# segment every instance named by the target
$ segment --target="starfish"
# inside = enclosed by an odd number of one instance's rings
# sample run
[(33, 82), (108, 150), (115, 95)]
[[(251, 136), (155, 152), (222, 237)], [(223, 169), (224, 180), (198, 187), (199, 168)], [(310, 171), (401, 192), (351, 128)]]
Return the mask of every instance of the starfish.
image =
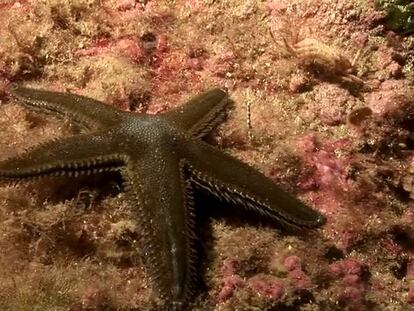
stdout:
[(317, 228), (325, 223), (325, 217), (284, 191), (258, 171), (214, 147), (203, 140), (225, 117), (226, 109), (232, 102), (226, 92), (220, 89), (212, 89), (190, 100), (186, 104), (167, 112), (156, 115), (148, 115), (123, 111), (93, 99), (68, 93), (51, 92), (15, 85), (10, 88), (10, 93), (30, 109), (62, 117), (67, 117), (85, 130), (72, 137), (53, 140), (39, 145), (17, 156), (0, 162), (0, 181), (8, 183), (55, 176), (72, 177), (115, 171), (121, 175), (128, 202), (135, 209), (139, 221), (142, 250), (148, 272), (163, 304), (163, 310), (187, 310), (195, 288), (197, 273), (195, 266), (194, 234), (195, 224), (193, 191), (203, 191), (225, 202), (242, 209), (251, 211), (283, 225), (304, 228)]

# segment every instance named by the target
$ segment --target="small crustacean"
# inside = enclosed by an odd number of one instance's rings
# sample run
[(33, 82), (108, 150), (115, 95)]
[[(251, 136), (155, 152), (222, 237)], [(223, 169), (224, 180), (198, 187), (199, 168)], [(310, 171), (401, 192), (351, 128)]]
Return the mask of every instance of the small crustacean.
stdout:
[(310, 38), (307, 38), (291, 46), (287, 41), (284, 41), (289, 52), (302, 59), (308, 59), (308, 60), (330, 68), (335, 72), (342, 73), (347, 71), (352, 68), (351, 62), (345, 57), (336, 49), (323, 43), (318, 40)]
[(343, 54), (340, 50), (325, 44), (316, 39), (307, 38), (291, 46), (285, 39), (284, 42), (286, 47), (289, 52), (302, 60), (312, 62), (321, 66), (338, 76), (345, 82), (350, 82), (362, 85), (364, 82), (353, 73), (355, 63), (359, 56), (360, 52), (356, 54), (353, 61), (351, 61), (346, 57)]
[(298, 35), (289, 37), (294, 40), (289, 40), (283, 35), (280, 41), (276, 39), (271, 30), (270, 32), (271, 36), (276, 44), (284, 47), (289, 54), (292, 55), (306, 63), (318, 64), (322, 68), (338, 77), (344, 82), (356, 84), (362, 86), (365, 82), (354, 74), (356, 62), (360, 56), (360, 50), (356, 54), (353, 60), (351, 61), (343, 54), (341, 50), (323, 43), (316, 39), (310, 38), (306, 38), (298, 42)]

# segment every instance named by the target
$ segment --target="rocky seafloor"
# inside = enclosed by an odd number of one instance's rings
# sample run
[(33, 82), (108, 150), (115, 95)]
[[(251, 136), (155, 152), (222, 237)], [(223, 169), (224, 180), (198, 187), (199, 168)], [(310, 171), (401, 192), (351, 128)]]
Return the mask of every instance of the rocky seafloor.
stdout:
[[(327, 216), (327, 224), (319, 230), (288, 233), (260, 223), (246, 223), (240, 215), (213, 218), (206, 224), (208, 235), (199, 238), (204, 249), (202, 285), (194, 300), (194, 310), (414, 310), (414, 38), (408, 25), (400, 28), (389, 22), (387, 10), (370, 0), (275, 0), (271, 1), (205, 0), (149, 1), (82, 0), (0, 1), (0, 161), (41, 142), (73, 133), (71, 123), (30, 113), (8, 96), (9, 83), (18, 83), (51, 90), (72, 92), (92, 97), (125, 110), (155, 114), (176, 106), (205, 89), (215, 86), (227, 89), (235, 103), (226, 121), (208, 141), (261, 171), (279, 185)], [(35, 183), (0, 188), (0, 310), (149, 310), (159, 303), (142, 264), (137, 237), (139, 223), (115, 183), (105, 189), (88, 185), (74, 190), (66, 182), (42, 181)], [(409, 10), (402, 2), (397, 8)]]

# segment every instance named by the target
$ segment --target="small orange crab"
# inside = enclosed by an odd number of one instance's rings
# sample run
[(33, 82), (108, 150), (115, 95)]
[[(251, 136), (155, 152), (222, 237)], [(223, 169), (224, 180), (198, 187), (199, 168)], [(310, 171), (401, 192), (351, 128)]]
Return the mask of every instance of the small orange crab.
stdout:
[[(351, 61), (338, 49), (323, 43), (316, 39), (310, 38), (306, 38), (300, 41), (299, 41), (297, 32), (292, 30), (286, 31), (285, 29), (286, 34), (281, 36), (281, 40), (277, 40), (271, 30), (270, 33), (272, 38), (276, 44), (283, 47), (289, 54), (294, 56), (305, 63), (310, 63), (317, 64), (328, 72), (332, 73), (340, 78), (344, 82), (353, 83), (359, 85), (364, 85), (364, 81), (355, 75), (355, 64), (360, 56), (360, 50), (355, 56), (353, 60)], [(286, 40), (287, 37), (293, 40)]]
[(360, 53), (357, 53), (353, 61), (351, 61), (341, 53), (339, 49), (329, 46), (315, 39), (307, 38), (291, 46), (285, 39), (283, 39), (285, 46), (289, 53), (306, 62), (311, 62), (319, 65), (338, 76), (345, 82), (355, 83), (362, 86), (364, 84), (363, 80), (358, 77), (353, 73), (355, 63), (358, 58)]

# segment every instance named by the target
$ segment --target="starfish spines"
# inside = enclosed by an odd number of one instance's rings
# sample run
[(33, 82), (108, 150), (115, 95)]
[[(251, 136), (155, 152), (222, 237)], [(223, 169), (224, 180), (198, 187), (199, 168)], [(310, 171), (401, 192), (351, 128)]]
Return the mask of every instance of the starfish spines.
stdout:
[(117, 171), (123, 164), (120, 158), (108, 157), (108, 159), (93, 159), (85, 161), (71, 162), (59, 162), (52, 165), (44, 165), (18, 170), (11, 170), (6, 167), (0, 165), (0, 179), (27, 179), (53, 177), (62, 177), (66, 176), (71, 177), (79, 177), (77, 176), (96, 174), (106, 172)]
[(186, 220), (187, 242), (187, 258), (188, 262), (187, 269), (188, 280), (186, 283), (186, 288), (183, 290), (186, 294), (183, 303), (192, 296), (194, 292), (194, 288), (196, 280), (196, 268), (195, 263), (197, 259), (197, 255), (195, 251), (194, 244), (196, 238), (195, 233), (195, 223), (194, 202), (193, 191), (192, 186), (190, 180), (182, 178), (185, 184), (184, 188), (186, 201)]
[(192, 166), (193, 178), (199, 179), (200, 185), (208, 190), (209, 187), (214, 195), (227, 197), (232, 201), (232, 197), (236, 196), (248, 199), (258, 210), (262, 209), (267, 211), (271, 214), (293, 223), (298, 226), (309, 227), (319, 227), (325, 223), (325, 218), (317, 211), (312, 209), (274, 184), (271, 180), (244, 163), (226, 154), (219, 153), (216, 149), (204, 142), (200, 141), (188, 151), (187, 157)]
[(53, 176), (75, 177), (117, 170), (122, 177), (126, 198), (136, 212), (139, 223), (140, 244), (148, 273), (167, 309), (184, 311), (194, 293), (197, 276), (196, 268), (194, 191), (199, 188), (222, 200), (266, 216), (287, 226), (292, 225), (299, 227), (317, 227), (323, 224), (324, 217), (286, 193), (267, 178), (252, 168), (200, 140), (223, 120), (225, 112), (231, 101), (225, 91), (218, 89), (210, 90), (191, 100), (185, 105), (156, 117), (123, 112), (97, 101), (81, 96), (15, 87), (12, 93), (29, 107), (61, 117), (68, 117), (92, 132), (40, 145), (26, 152), (21, 156), (0, 162), (0, 178), (9, 182)]
[(72, 122), (74, 122), (89, 130), (93, 129), (96, 130), (114, 125), (121, 121), (124, 113), (117, 109), (101, 102), (84, 96), (74, 95), (69, 93), (53, 92), (28, 88), (22, 87), (18, 85), (12, 85), (10, 92), (13, 96), (21, 100), (28, 108), (57, 116), (70, 118)]
[(228, 98), (224, 98), (215, 108), (211, 113), (208, 118), (204, 119), (191, 129), (190, 133), (194, 136), (198, 138), (202, 138), (208, 134), (213, 130), (221, 123), (223, 122), (225, 118), (227, 113), (228, 107), (232, 102)]
[(12, 178), (29, 179), (35, 177), (87, 175), (118, 170), (121, 166), (125, 165), (127, 158), (124, 154), (115, 152), (108, 153), (112, 147), (112, 142), (102, 138), (106, 135), (86, 134), (80, 135), (80, 137), (89, 141), (88, 147), (79, 145), (78, 137), (77, 136), (49, 141), (28, 150), (15, 158), (10, 158), (0, 163), (0, 179), (8, 179)]
[(165, 266), (160, 260), (160, 255), (162, 251), (159, 246), (158, 239), (155, 234), (155, 231), (151, 222), (152, 217), (149, 215), (150, 209), (148, 205), (149, 200), (145, 198), (145, 193), (138, 179), (125, 168), (123, 172), (124, 180), (124, 185), (126, 192), (129, 197), (131, 202), (135, 202), (134, 206), (137, 206), (137, 213), (140, 220), (140, 242), (143, 252), (145, 255), (143, 259), (147, 266), (150, 279), (157, 285), (157, 291), (162, 298), (167, 301), (170, 300), (170, 285), (171, 287), (170, 279), (165, 279), (169, 274), (169, 272)]
[[(289, 214), (290, 210), (285, 208), (282, 206), (272, 206), (272, 203), (267, 202), (252, 192), (240, 186), (224, 182), (213, 175), (207, 174), (193, 167), (189, 167), (192, 173), (192, 177), (191, 177), (198, 186), (218, 198), (234, 204), (239, 205), (260, 215), (269, 217), (273, 219), (283, 226), (290, 227), (299, 227), (314, 228), (319, 227), (324, 220), (319, 218), (321, 215), (315, 212), (315, 219), (301, 219)], [(294, 209), (304, 203), (287, 196), (286, 204), (291, 205)], [(282, 191), (275, 187), (273, 191)], [(245, 164), (240, 163), (242, 168)], [(237, 163), (237, 160), (232, 160)]]
[(198, 138), (201, 138), (206, 135), (224, 120), (228, 107), (232, 102), (224, 90), (216, 88), (205, 92), (200, 95), (193, 98), (184, 104), (177, 108), (164, 114), (164, 117), (178, 127), (186, 131), (191, 135)]

